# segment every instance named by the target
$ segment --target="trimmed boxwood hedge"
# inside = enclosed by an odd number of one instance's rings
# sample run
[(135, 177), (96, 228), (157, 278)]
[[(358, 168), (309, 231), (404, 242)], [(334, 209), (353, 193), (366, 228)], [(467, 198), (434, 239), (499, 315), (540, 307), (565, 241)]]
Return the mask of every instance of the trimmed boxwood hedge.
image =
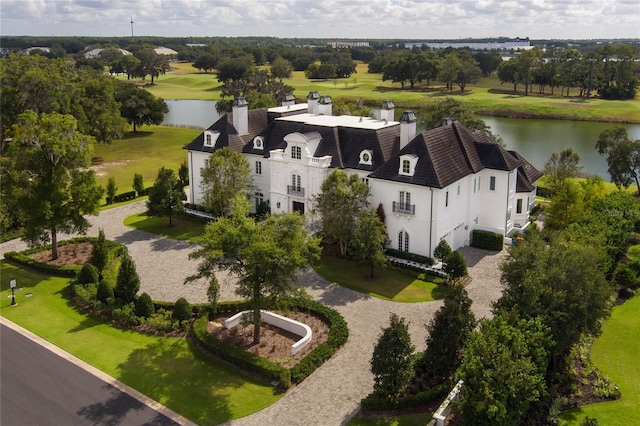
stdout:
[(428, 266), (432, 266), (434, 264), (434, 260), (432, 258), (425, 256), (409, 252), (399, 250), (390, 248), (386, 248), (385, 253), (386, 255), (419, 263), (424, 264)]
[[(296, 365), (289, 370), (263, 358), (221, 341), (206, 331), (207, 316), (200, 316), (193, 324), (194, 333), (204, 348), (226, 361), (236, 366), (258, 374), (270, 380), (277, 380), (282, 388), (289, 388), (292, 383), (300, 383), (335, 353), (348, 340), (348, 329), (345, 321), (338, 312), (315, 301), (296, 299), (288, 299), (277, 304), (278, 309), (293, 309), (310, 311), (326, 319), (330, 326), (327, 342), (320, 344), (310, 352)], [(242, 302), (218, 303), (216, 311), (221, 312), (236, 312), (249, 309), (249, 302)]]
[(472, 246), (478, 248), (482, 249), (498, 251), (502, 250), (504, 243), (504, 238), (502, 234), (481, 230), (473, 230), (472, 239)]
[[(9, 262), (19, 266), (23, 266), (40, 272), (57, 276), (71, 278), (75, 278), (81, 270), (82, 265), (70, 266), (56, 266), (38, 262), (28, 256), (42, 251), (51, 249), (51, 244), (39, 247), (36, 247), (19, 252), (11, 251), (4, 254), (5, 259)], [(127, 253), (127, 247), (117, 242), (106, 240), (107, 248), (111, 251), (114, 258)], [(78, 237), (70, 240), (66, 240), (58, 242), (58, 247), (62, 247), (68, 244), (81, 243), (87, 242), (94, 243), (98, 239), (94, 237)]]
[(120, 202), (136, 199), (136, 191), (130, 191), (118, 194), (113, 197), (113, 203)]

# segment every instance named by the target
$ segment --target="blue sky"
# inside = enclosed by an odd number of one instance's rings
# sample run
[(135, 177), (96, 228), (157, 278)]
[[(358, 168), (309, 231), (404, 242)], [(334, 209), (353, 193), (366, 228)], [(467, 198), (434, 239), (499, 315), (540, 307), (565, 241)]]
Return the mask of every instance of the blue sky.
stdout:
[(130, 18), (134, 20), (135, 35), (182, 36), (258, 36), (336, 38), (379, 38), (452, 39), (488, 37), (515, 37), (577, 39), (608, 38), (640, 38), (640, 0), (405, 0), (0, 0), (0, 34), (5, 35), (52, 35), (131, 36)]

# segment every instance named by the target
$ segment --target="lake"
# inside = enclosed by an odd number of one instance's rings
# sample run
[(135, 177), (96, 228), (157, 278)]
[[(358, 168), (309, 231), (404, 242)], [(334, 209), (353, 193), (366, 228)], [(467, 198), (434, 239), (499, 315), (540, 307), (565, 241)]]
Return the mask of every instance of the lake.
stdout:
[[(498, 117), (484, 116), (481, 117), (491, 128), (492, 132), (502, 137), (508, 149), (517, 151), (536, 167), (541, 170), (548, 159), (553, 152), (559, 152), (566, 148), (571, 147), (580, 155), (584, 173), (597, 174), (609, 181), (609, 176), (607, 169), (606, 158), (598, 154), (594, 147), (599, 135), (603, 130), (615, 126), (625, 127), (631, 139), (640, 139), (640, 124), (620, 124), (597, 122), (561, 120), (533, 119), (514, 119)], [(183, 127), (193, 127), (205, 129), (215, 122), (220, 117), (215, 108), (215, 101), (179, 100), (166, 101), (170, 111), (166, 115), (162, 124)], [(401, 113), (401, 107), (395, 113)]]

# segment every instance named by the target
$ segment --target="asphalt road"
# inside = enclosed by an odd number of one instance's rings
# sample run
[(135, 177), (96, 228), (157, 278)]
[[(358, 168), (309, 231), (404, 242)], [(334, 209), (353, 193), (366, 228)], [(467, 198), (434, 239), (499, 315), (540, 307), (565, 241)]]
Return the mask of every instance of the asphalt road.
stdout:
[(3, 324), (0, 328), (0, 422), (1, 426), (50, 425), (177, 425), (174, 421), (63, 358), (7, 327)]

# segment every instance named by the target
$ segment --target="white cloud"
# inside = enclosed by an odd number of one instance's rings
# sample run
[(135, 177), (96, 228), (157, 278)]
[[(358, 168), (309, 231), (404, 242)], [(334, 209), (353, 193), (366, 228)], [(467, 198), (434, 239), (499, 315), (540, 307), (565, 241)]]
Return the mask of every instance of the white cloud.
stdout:
[(439, 0), (246, 0), (1, 0), (0, 5), (0, 31), (6, 35), (128, 35), (130, 30), (129, 20), (133, 15), (135, 32), (140, 35), (192, 36), (205, 35), (215, 36), (260, 35), (286, 37), (412, 38), (464, 38), (469, 37), (528, 36), (532, 38), (597, 38), (640, 37), (640, 2), (636, 0)]

